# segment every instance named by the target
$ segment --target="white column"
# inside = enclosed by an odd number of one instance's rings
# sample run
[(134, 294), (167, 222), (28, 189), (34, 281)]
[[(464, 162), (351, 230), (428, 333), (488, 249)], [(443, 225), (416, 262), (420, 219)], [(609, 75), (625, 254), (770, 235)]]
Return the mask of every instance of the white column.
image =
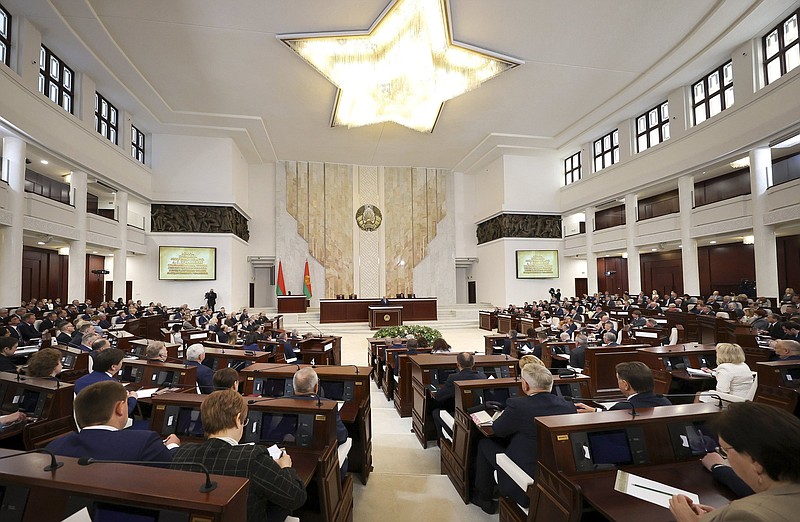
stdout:
[(637, 211), (638, 199), (636, 195), (632, 193), (625, 196), (626, 228), (626, 244), (627, 260), (628, 282), (628, 291), (630, 295), (635, 296), (641, 291), (641, 284), (640, 267), (639, 250), (635, 243), (637, 232)]
[(771, 152), (769, 147), (761, 147), (753, 150), (749, 153), (751, 178), (751, 193), (753, 228), (757, 293), (759, 295), (781, 295), (778, 285), (777, 258), (775, 231), (773, 226), (764, 224), (764, 217), (768, 211), (766, 193), (770, 183), (771, 171)]
[(591, 295), (598, 292), (597, 269), (597, 259), (594, 250), (593, 239), (595, 215), (595, 211), (594, 207), (588, 207), (585, 211), (586, 241), (587, 277), (588, 294)]
[(68, 288), (68, 300), (78, 299), (82, 302), (86, 298), (86, 248), (87, 226), (86, 212), (87, 200), (87, 176), (85, 172), (76, 170), (70, 175), (71, 195), (71, 201), (75, 208), (75, 228), (78, 238), (70, 242)]
[(0, 273), (7, 275), (0, 286), (0, 305), (6, 307), (19, 306), (22, 296), (22, 268), (24, 217), (25, 198), (24, 191), (26, 143), (21, 139), (14, 137), (4, 137), (3, 142), (3, 162), (2, 169), (9, 186), (6, 210), (11, 214), (10, 226), (0, 226)]
[(700, 294), (699, 273), (697, 246), (697, 241), (691, 237), (693, 200), (694, 176), (682, 176), (678, 181), (679, 200), (680, 210), (679, 217), (681, 237), (682, 270), (684, 287), (683, 291), (693, 296)]
[(128, 231), (127, 227), (128, 205), (128, 193), (120, 191), (116, 195), (117, 217), (119, 228), (120, 248), (114, 251), (113, 290), (113, 296), (107, 296), (107, 299), (122, 297), (124, 301), (126, 295), (126, 286), (127, 272), (126, 268), (127, 258), (127, 245)]

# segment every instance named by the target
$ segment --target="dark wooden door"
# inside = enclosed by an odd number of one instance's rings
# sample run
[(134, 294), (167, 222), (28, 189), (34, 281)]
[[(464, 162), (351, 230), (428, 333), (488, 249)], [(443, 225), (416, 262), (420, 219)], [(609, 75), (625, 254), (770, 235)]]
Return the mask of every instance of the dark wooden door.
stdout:
[(588, 278), (575, 278), (575, 297), (579, 297), (585, 294), (588, 294)]
[(467, 281), (468, 289), (467, 287), (468, 295), (468, 304), (474, 304), (477, 302), (476, 291), (476, 281)]

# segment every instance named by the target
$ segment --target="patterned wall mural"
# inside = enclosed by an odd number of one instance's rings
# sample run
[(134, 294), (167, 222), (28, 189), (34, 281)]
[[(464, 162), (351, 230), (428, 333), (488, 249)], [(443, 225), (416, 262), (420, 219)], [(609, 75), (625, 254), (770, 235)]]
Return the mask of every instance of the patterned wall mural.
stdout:
[[(297, 234), (307, 242), (309, 253), (324, 267), (326, 283), (325, 297), (355, 293), (357, 288), (363, 296), (373, 297), (385, 293), (389, 295), (414, 292), (414, 268), (426, 257), (430, 242), (436, 237), (437, 227), (446, 215), (446, 170), (403, 167), (364, 167), (347, 165), (284, 161), (287, 212), (297, 223)], [(379, 208), (382, 218), (380, 229), (373, 231), (360, 230), (356, 225), (355, 215), (360, 205), (373, 205)]]
[(151, 206), (151, 232), (226, 233), (233, 233), (245, 241), (249, 240), (248, 220), (233, 207), (155, 204)]

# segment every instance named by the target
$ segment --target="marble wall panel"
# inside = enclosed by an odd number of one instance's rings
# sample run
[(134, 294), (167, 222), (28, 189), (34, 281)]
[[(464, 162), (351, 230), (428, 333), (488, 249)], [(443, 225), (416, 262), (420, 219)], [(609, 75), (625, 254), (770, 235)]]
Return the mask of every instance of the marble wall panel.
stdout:
[(297, 164), (294, 162), (285, 162), (286, 185), (287, 195), (286, 194), (287, 212), (297, 220), (298, 198), (297, 173)]
[(325, 186), (324, 163), (308, 163), (308, 230), (306, 238), (309, 243), (310, 254), (317, 259), (321, 264), (326, 265), (325, 248)]
[(437, 236), (437, 224), (440, 219), (439, 216), (437, 200), (437, 169), (426, 169), (426, 182), (427, 218), (428, 242)]
[(344, 294), (348, 295), (354, 291), (353, 249), (353, 176), (351, 167), (347, 165), (335, 164), (326, 164), (324, 169), (325, 185), (325, 199), (324, 203), (325, 213), (324, 221), (325, 225), (326, 297), (332, 298), (337, 294)]
[(399, 293), (413, 292), (413, 264), (414, 256), (413, 225), (412, 220), (413, 210), (412, 206), (413, 194), (411, 178), (411, 169), (406, 167), (385, 167), (384, 172), (384, 192), (387, 196), (385, 203), (384, 219), (386, 243), (385, 251), (386, 291), (389, 296)]
[(411, 214), (413, 242), (413, 266), (425, 258), (427, 250), (428, 238), (428, 219), (427, 196), (427, 169), (423, 168), (411, 168), (412, 190), (411, 201), (412, 207)]
[(309, 191), (308, 188), (308, 163), (304, 162), (296, 162), (297, 182), (297, 215), (295, 216), (297, 220), (297, 233), (303, 238), (307, 240), (308, 228)]
[(440, 221), (446, 217), (447, 213), (447, 182), (446, 184), (447, 176), (447, 171), (444, 169), (437, 169), (437, 199), (438, 207), (437, 220)]
[[(363, 231), (356, 227), (359, 243), (359, 257), (357, 261), (359, 265), (359, 271), (358, 292), (361, 296), (370, 297), (383, 295), (383, 289), (380, 283), (380, 275), (382, 270), (381, 257), (379, 250), (380, 240), (380, 231)], [(369, 204), (377, 205), (383, 213), (384, 209), (380, 201), (378, 181), (378, 168), (373, 166), (358, 166), (358, 206)]]

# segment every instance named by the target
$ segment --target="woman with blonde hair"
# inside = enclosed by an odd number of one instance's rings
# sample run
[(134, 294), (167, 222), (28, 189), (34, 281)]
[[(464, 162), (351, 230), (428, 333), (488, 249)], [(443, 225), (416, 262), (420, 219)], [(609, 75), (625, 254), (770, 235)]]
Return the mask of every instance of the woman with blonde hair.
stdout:
[(747, 307), (743, 309), (744, 314), (742, 318), (740, 318), (740, 322), (747, 324), (751, 324), (758, 318), (755, 314), (753, 308)]
[(520, 373), (524, 367), (529, 364), (537, 364), (545, 368), (545, 364), (537, 356), (533, 355), (523, 355), (519, 360)]
[(706, 370), (713, 374), (717, 381), (716, 388), (717, 392), (727, 393), (740, 397), (746, 397), (750, 391), (754, 381), (752, 371), (745, 362), (745, 355), (743, 350), (738, 344), (726, 343), (719, 343), (716, 347), (716, 355), (717, 367), (713, 370)]

